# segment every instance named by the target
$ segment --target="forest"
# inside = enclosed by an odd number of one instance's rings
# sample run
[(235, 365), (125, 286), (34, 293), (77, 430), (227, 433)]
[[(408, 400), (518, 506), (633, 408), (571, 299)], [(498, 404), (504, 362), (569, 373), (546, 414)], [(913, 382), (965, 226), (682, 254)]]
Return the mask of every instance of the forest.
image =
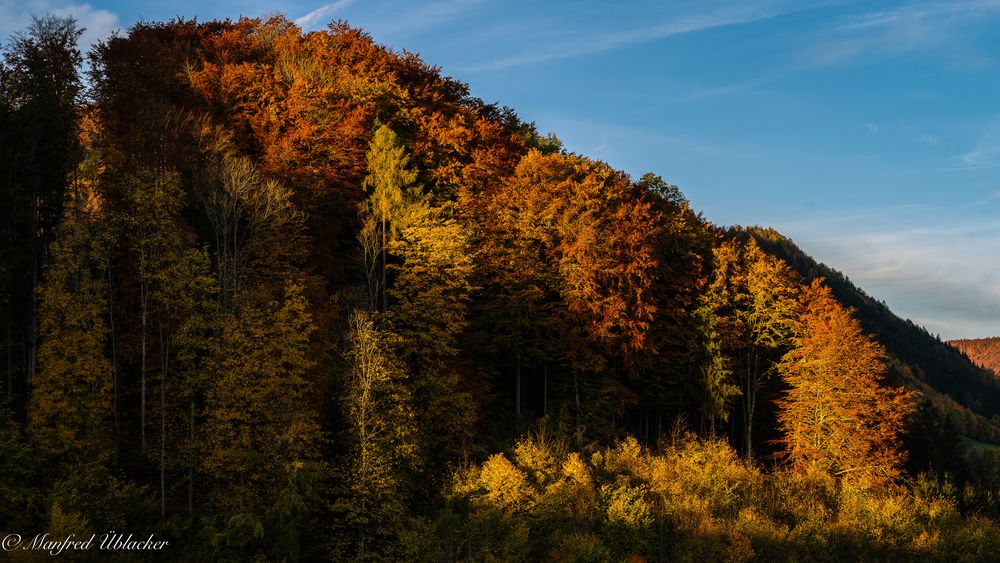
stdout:
[[(142, 22), (82, 53), (75, 20), (46, 15), (0, 45), (0, 396), (0, 536), (65, 538), (124, 532), (169, 542), (160, 551), (64, 551), (72, 560), (259, 561), (828, 561), (994, 560), (1000, 549), (1000, 379), (876, 300), (769, 228), (716, 226), (692, 208), (680, 189), (652, 173), (636, 178), (565, 147), (508, 108), (485, 102), (412, 52), (391, 50), (343, 20), (307, 34), (286, 18)], [(10, 560), (42, 560), (47, 553), (12, 548)]]
[(950, 344), (967, 355), (972, 362), (981, 367), (990, 370), (995, 374), (1000, 373), (1000, 337), (989, 337), (991, 338), (971, 339), (962, 339), (949, 341)]

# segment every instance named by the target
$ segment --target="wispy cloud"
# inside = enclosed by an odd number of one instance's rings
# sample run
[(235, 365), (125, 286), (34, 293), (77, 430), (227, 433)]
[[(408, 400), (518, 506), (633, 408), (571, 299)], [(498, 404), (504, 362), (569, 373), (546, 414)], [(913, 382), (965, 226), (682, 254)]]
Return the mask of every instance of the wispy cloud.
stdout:
[[(1000, 335), (1000, 284), (996, 281), (994, 264), (989, 258), (1000, 252), (1000, 222), (932, 222), (933, 210), (917, 206), (877, 209), (871, 214), (853, 217), (811, 217), (807, 220), (786, 224), (784, 228), (807, 253), (843, 272), (856, 284), (877, 299), (884, 299), (898, 315), (909, 318), (946, 338)], [(997, 200), (991, 202), (977, 201), (968, 205), (996, 205)]]
[(832, 64), (866, 54), (886, 55), (945, 48), (965, 49), (963, 56), (954, 58), (953, 64), (979, 65), (988, 59), (985, 54), (969, 51), (966, 44), (969, 36), (969, 30), (989, 20), (1000, 18), (1000, 0), (961, 0), (950, 2), (925, 2), (913, 3), (886, 10), (877, 10), (847, 15), (836, 19), (812, 47), (803, 51), (802, 57), (807, 63), (817, 65)]
[(485, 4), (485, 0), (440, 0), (435, 2), (403, 2), (380, 5), (365, 13), (358, 16), (364, 16), (355, 23), (360, 24), (381, 41), (395, 42), (415, 32), (437, 27), (452, 21)]
[(467, 68), (466, 71), (492, 71), (597, 53), (665, 38), (672, 36), (731, 26), (748, 24), (781, 16), (801, 8), (786, 5), (781, 7), (763, 7), (735, 5), (718, 9), (710, 13), (679, 16), (657, 24), (599, 35), (582, 33), (565, 41), (538, 48), (529, 53), (522, 54)]
[(706, 87), (698, 85), (688, 94), (673, 100), (677, 102), (690, 102), (720, 96), (725, 96), (748, 91), (778, 79), (779, 76), (772, 74), (748, 80), (717, 86)]
[(996, 118), (986, 125), (977, 143), (969, 150), (952, 158), (959, 168), (970, 169), (988, 169), (1000, 167), (1000, 118)]
[(295, 19), (294, 22), (306, 31), (313, 30), (323, 26), (331, 20), (333, 16), (352, 4), (355, 0), (337, 0), (339, 1), (325, 4), (300, 17)]

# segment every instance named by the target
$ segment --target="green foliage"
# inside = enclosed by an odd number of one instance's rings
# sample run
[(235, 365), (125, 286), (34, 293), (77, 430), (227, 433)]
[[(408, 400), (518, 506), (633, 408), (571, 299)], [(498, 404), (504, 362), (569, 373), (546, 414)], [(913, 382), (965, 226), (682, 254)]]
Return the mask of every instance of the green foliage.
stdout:
[(11, 418), (7, 405), (0, 405), (0, 530), (12, 530), (27, 529), (34, 525), (41, 512), (43, 502), (37, 490), (36, 472), (40, 469), (40, 461), (18, 426)]
[(121, 530), (131, 527), (149, 526), (152, 522), (150, 515), (154, 513), (154, 501), (147, 487), (142, 487), (112, 471), (103, 459), (76, 463), (66, 470), (66, 474), (54, 483), (50, 496), (50, 523), (55, 524), (57, 520), (67, 525), (76, 526), (90, 525), (92, 531)]

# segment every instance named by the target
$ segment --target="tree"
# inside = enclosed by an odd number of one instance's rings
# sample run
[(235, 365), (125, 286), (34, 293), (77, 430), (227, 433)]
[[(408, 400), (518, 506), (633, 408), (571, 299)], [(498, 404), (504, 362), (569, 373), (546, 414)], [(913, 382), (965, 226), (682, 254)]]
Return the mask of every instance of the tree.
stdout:
[(351, 313), (347, 342), (348, 373), (346, 394), (342, 400), (349, 426), (350, 446), (348, 466), (348, 489), (338, 510), (346, 516), (341, 520), (354, 530), (353, 550), (362, 559), (388, 546), (403, 524), (406, 511), (406, 499), (404, 495), (404, 477), (415, 461), (412, 399), (406, 382), (407, 374), (403, 365), (393, 356), (390, 335), (377, 328), (370, 314), (363, 309)]
[(38, 288), (46, 265), (48, 246), (55, 239), (57, 226), (62, 219), (68, 181), (80, 155), (77, 133), (78, 105), (83, 87), (78, 72), (82, 58), (76, 44), (83, 30), (69, 17), (47, 16), (33, 19), (26, 31), (14, 35), (3, 55), (5, 68), (0, 68), (0, 170), (0, 190), (4, 203), (0, 208), (0, 263), (4, 264), (0, 290), (0, 318), (4, 319), (4, 351), (8, 393), (20, 392), (35, 373), (38, 347)]
[(743, 427), (742, 454), (752, 457), (754, 425), (758, 394), (765, 381), (773, 372), (774, 365), (790, 343), (793, 325), (799, 313), (799, 284), (796, 274), (780, 260), (763, 252), (753, 239), (743, 242), (733, 239), (722, 243), (715, 251), (713, 277), (705, 296), (705, 312), (714, 330), (720, 347), (729, 357), (734, 370), (738, 376)]
[(426, 462), (427, 475), (444, 475), (447, 464), (467, 450), (472, 437), (474, 410), (470, 395), (461, 388), (460, 338), (467, 328), (469, 304), (473, 288), (470, 282), (474, 266), (461, 225), (446, 215), (446, 210), (418, 204), (408, 215), (397, 241), (389, 246), (399, 263), (390, 267), (396, 274), (388, 291), (394, 301), (388, 312), (389, 326), (399, 337), (396, 348), (399, 358), (405, 362), (413, 376), (410, 381), (422, 455)]
[(607, 400), (600, 409), (613, 420), (622, 401), (632, 401), (626, 388), (611, 379), (618, 376), (634, 378), (636, 357), (646, 351), (650, 324), (658, 309), (652, 291), (659, 267), (655, 245), (659, 232), (656, 214), (642, 189), (630, 182), (628, 177), (602, 163), (571, 155), (531, 151), (521, 160), (514, 174), (497, 193), (491, 194), (486, 205), (487, 218), (481, 231), (484, 287), (495, 303), (483, 307), (493, 338), (493, 347), (514, 357), (516, 405), (520, 405), (520, 368), (523, 360), (546, 363), (558, 357), (573, 375), (573, 393), (579, 423), (581, 408), (579, 374), (608, 374), (608, 379), (591, 379)]
[(39, 369), (32, 383), (29, 431), (39, 451), (50, 458), (64, 460), (105, 459), (112, 440), (110, 420), (113, 415), (113, 378), (111, 362), (105, 355), (107, 338), (105, 286), (99, 272), (103, 262), (103, 251), (100, 247), (99, 224), (86, 207), (95, 203), (87, 194), (78, 194), (72, 201), (72, 213), (67, 216), (49, 250), (51, 259), (45, 271), (45, 280), (40, 290), (39, 331), (42, 339), (38, 357)]
[(206, 390), (209, 386), (209, 365), (219, 346), (218, 331), (217, 279), (211, 272), (208, 251), (179, 247), (172, 250), (157, 274), (158, 281), (156, 294), (160, 360), (159, 447), (161, 519), (166, 516), (167, 492), (167, 470), (180, 468), (186, 472), (188, 513), (193, 512), (194, 498), (194, 472), (199, 460), (200, 436), (196, 436), (196, 427), (201, 423), (199, 412), (203, 407)]
[(218, 501), (232, 526), (264, 529), (276, 524), (267, 518), (275, 502), (290, 489), (278, 485), (287, 484), (299, 491), (298, 477), (310, 478), (317, 473), (321, 435), (317, 412), (308, 406), (312, 385), (306, 374), (314, 365), (308, 354), (310, 341), (315, 329), (301, 285), (291, 283), (286, 286), (284, 300), (256, 307), (248, 306), (227, 317), (223, 327), (221, 348), (211, 369), (215, 378), (207, 392), (204, 434), (207, 454), (202, 461), (202, 470), (214, 479)]
[[(177, 222), (183, 200), (179, 177), (176, 172), (157, 168), (142, 171), (132, 179), (131, 187), (126, 193), (128, 208), (124, 218), (127, 230), (131, 237), (139, 288), (140, 328), (141, 339), (140, 356), (140, 441), (141, 452), (145, 453), (147, 448), (147, 391), (150, 320), (162, 278), (161, 273), (180, 243)], [(165, 351), (161, 349), (161, 357)]]
[(388, 307), (387, 264), (388, 245), (399, 235), (401, 216), (406, 208), (406, 200), (412, 190), (417, 174), (410, 166), (405, 148), (394, 131), (382, 124), (376, 130), (367, 157), (368, 174), (363, 184), (368, 191), (368, 198), (362, 203), (361, 212), (362, 225), (360, 235), (364, 257), (370, 310), (385, 313)]
[(813, 467), (849, 481), (868, 484), (888, 481), (898, 477), (905, 458), (900, 436), (906, 416), (914, 409), (908, 391), (885, 385), (885, 350), (863, 333), (860, 323), (849, 311), (838, 304), (821, 280), (815, 280), (802, 296), (804, 312), (796, 331), (794, 348), (785, 355), (777, 368), (790, 389), (778, 402), (778, 423), (784, 435), (780, 441), (787, 459), (798, 469)]
[(637, 183), (638, 186), (649, 191), (661, 199), (672, 204), (679, 206), (689, 204), (686, 198), (677, 186), (667, 183), (663, 178), (651, 172), (647, 172), (641, 177)]
[(733, 371), (730, 366), (731, 361), (723, 352), (719, 333), (715, 325), (717, 321), (714, 316), (703, 309), (700, 322), (704, 338), (703, 356), (699, 366), (703, 393), (701, 410), (707, 421), (709, 435), (714, 437), (717, 421), (724, 422), (728, 421), (734, 399), (740, 396), (740, 388), (733, 379)]
[(241, 290), (253, 252), (265, 235), (274, 233), (283, 227), (301, 222), (302, 216), (293, 203), (291, 190), (273, 179), (264, 177), (249, 158), (225, 153), (203, 171), (198, 191), (206, 214), (212, 226), (218, 267), (220, 300), (224, 313), (232, 306), (232, 300)]

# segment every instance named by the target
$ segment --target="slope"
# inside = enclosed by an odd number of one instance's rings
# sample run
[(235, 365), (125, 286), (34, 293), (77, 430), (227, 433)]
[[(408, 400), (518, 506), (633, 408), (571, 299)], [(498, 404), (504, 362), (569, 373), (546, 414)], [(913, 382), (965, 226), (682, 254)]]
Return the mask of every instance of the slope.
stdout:
[(994, 372), (994, 374), (1000, 374), (1000, 337), (991, 337), (989, 338), (952, 340), (947, 342), (962, 352), (976, 365)]
[[(843, 305), (854, 308), (866, 332), (874, 335), (890, 355), (890, 379), (921, 393), (928, 415), (924, 420), (917, 420), (916, 424), (951, 427), (963, 435), (983, 442), (1000, 443), (1000, 381), (988, 371), (974, 364), (965, 354), (949, 345), (910, 320), (901, 318), (891, 311), (885, 302), (877, 300), (853, 284), (844, 274), (814, 259), (801, 250), (794, 242), (771, 228), (752, 227), (746, 228), (737, 227), (731, 230), (731, 235), (743, 238), (753, 237), (764, 250), (784, 260), (808, 281), (824, 277), (836, 297)], [(925, 434), (933, 435), (929, 428), (921, 428)]]

